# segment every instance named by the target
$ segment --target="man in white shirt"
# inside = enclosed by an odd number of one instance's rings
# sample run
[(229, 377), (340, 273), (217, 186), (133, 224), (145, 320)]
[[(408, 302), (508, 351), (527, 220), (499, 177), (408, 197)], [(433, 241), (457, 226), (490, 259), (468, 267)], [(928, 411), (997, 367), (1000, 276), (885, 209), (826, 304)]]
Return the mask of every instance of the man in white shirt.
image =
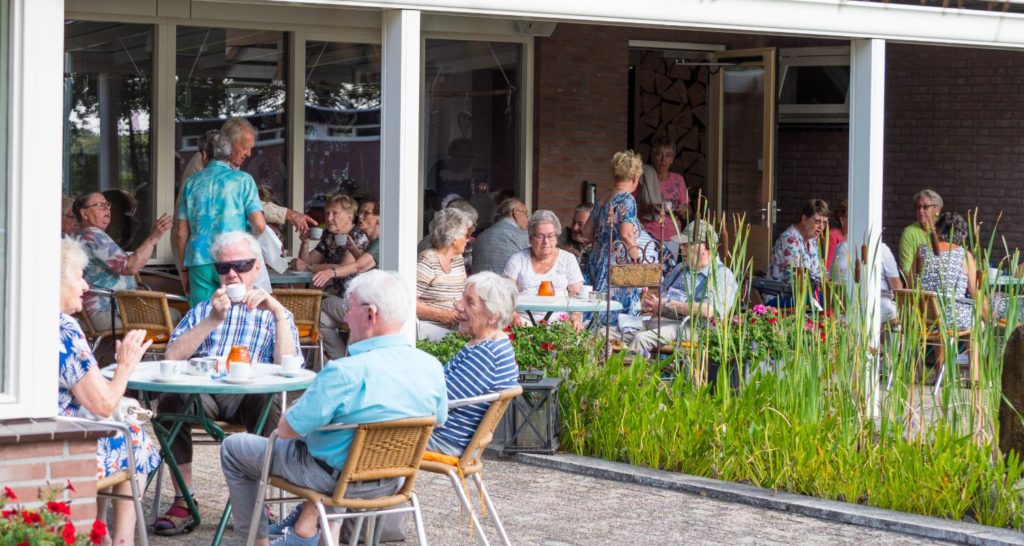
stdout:
[[(888, 246), (883, 242), (879, 242), (875, 256), (868, 255), (868, 261), (878, 260), (880, 264), (880, 284), (881, 288), (880, 309), (880, 321), (885, 322), (897, 319), (897, 309), (892, 294), (892, 290), (900, 289), (904, 287), (895, 257)], [(836, 281), (846, 283), (847, 287), (853, 284), (854, 257), (850, 256), (848, 241), (844, 241), (837, 246), (835, 259), (832, 267), (831, 278)]]

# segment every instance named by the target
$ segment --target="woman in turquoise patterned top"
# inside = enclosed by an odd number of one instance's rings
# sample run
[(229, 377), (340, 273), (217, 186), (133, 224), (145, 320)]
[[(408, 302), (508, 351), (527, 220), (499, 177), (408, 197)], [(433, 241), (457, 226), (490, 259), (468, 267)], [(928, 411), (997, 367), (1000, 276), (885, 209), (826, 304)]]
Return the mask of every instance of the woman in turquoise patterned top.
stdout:
[[(126, 391), (128, 378), (152, 342), (144, 341), (145, 331), (137, 330), (129, 331), (117, 345), (116, 352), (117, 368), (111, 381), (101, 375), (98, 365), (78, 324), (70, 315), (82, 310), (82, 296), (89, 287), (83, 277), (83, 270), (88, 260), (79, 242), (64, 238), (61, 242), (61, 271), (59, 336), (58, 351), (59, 359), (58, 414), (68, 416), (110, 418)], [(97, 447), (97, 478), (105, 477), (127, 468), (127, 448), (134, 451), (137, 475), (141, 478), (157, 468), (161, 461), (157, 448), (143, 429), (135, 424), (128, 424), (132, 430), (130, 442), (122, 435), (99, 439)], [(134, 504), (129, 501), (116, 501), (114, 505), (114, 523), (111, 534), (114, 544), (134, 544), (135, 516)], [(131, 485), (127, 481), (114, 487), (114, 492), (131, 497)], [(106, 511), (101, 504), (98, 511), (101, 520)]]
[[(615, 183), (603, 202), (596, 205), (584, 229), (584, 236), (595, 244), (590, 255), (590, 267), (591, 281), (596, 291), (608, 290), (609, 260), (609, 251), (613, 251), (612, 262), (621, 264), (639, 261), (642, 254), (657, 256), (657, 250), (649, 234), (643, 230), (637, 215), (637, 206), (632, 194), (637, 188), (642, 171), (642, 159), (632, 149), (615, 154), (611, 162)], [(641, 309), (641, 288), (618, 288), (611, 291), (610, 297), (623, 305), (623, 312), (639, 316)], [(615, 241), (622, 241), (626, 255), (621, 255)], [(612, 318), (610, 322), (615, 323), (617, 318)]]

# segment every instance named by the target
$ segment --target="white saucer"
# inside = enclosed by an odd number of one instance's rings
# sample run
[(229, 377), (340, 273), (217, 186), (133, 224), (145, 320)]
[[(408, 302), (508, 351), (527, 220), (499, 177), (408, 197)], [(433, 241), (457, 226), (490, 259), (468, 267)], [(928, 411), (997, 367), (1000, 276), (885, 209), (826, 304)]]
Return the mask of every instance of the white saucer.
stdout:
[(225, 383), (242, 385), (254, 383), (255, 379), (253, 378), (233, 378), (229, 376), (225, 376), (223, 380)]
[(189, 381), (189, 378), (181, 375), (173, 376), (158, 376), (153, 376), (152, 381), (159, 383), (180, 383), (184, 382)]
[(281, 376), (289, 378), (298, 376), (302, 374), (303, 370), (304, 369), (300, 369), (295, 371), (289, 371), (279, 370), (275, 371), (275, 374)]

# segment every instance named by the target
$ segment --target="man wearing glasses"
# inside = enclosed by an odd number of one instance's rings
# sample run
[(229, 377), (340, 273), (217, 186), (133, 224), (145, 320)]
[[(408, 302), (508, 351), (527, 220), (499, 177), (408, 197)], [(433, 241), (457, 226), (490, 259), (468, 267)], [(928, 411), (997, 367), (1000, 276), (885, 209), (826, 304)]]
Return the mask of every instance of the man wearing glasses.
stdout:
[(506, 263), (512, 255), (529, 247), (529, 239), (526, 230), (529, 214), (526, 205), (520, 200), (516, 198), (507, 198), (499, 204), (495, 216), (495, 223), (483, 232), (475, 239), (472, 272), (477, 273), (487, 271), (502, 274)]
[(915, 213), (916, 222), (907, 226), (902, 233), (898, 247), (900, 271), (908, 278), (915, 257), (921, 245), (929, 243), (932, 226), (942, 211), (943, 201), (940, 195), (932, 190), (926, 189), (918, 192), (914, 195)]
[[(300, 355), (298, 335), (292, 314), (270, 294), (252, 286), (261, 265), (257, 257), (260, 251), (256, 241), (249, 233), (234, 231), (217, 236), (213, 244), (214, 267), (221, 283), (210, 300), (198, 304), (189, 311), (174, 330), (165, 354), (168, 360), (183, 360), (191, 357), (227, 355), (233, 346), (242, 345), (248, 348), (253, 362), (281, 363), (283, 355)], [(255, 431), (267, 394), (248, 395), (201, 395), (203, 410), (208, 418), (246, 426), (249, 431)], [(176, 494), (174, 504), (156, 521), (155, 532), (160, 535), (173, 535), (190, 530), (195, 525), (175, 482)], [(186, 484), (191, 489), (192, 440), (189, 427), (184, 427), (170, 446)], [(187, 397), (166, 392), (159, 398), (158, 413), (181, 413)], [(246, 291), (235, 303), (229, 299), (226, 286), (242, 283)], [(276, 423), (280, 416), (280, 400), (274, 396), (266, 423)], [(269, 435), (270, 426), (264, 432)]]
[[(663, 344), (671, 344), (678, 340), (692, 341), (693, 321), (705, 321), (726, 316), (729, 310), (736, 304), (739, 286), (732, 271), (721, 262), (717, 255), (717, 233), (709, 223), (702, 221), (693, 221), (678, 235), (682, 257), (680, 263), (665, 276), (658, 294), (648, 292), (644, 294), (642, 302), (644, 314), (653, 316), (645, 324), (646, 329), (635, 333), (620, 332), (620, 339), (627, 340), (630, 351), (647, 355)], [(660, 310), (661, 317), (659, 330), (657, 315)]]

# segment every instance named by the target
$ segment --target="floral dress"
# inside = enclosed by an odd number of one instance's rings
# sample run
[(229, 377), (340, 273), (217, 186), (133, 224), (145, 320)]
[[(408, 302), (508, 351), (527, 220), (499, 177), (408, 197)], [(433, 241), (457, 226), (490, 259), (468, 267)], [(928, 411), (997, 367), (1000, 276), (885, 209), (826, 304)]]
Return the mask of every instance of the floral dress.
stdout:
[(973, 305), (970, 299), (965, 298), (969, 284), (968, 275), (964, 267), (966, 252), (962, 247), (956, 247), (941, 251), (936, 255), (927, 243), (918, 248), (921, 260), (921, 270), (920, 289), (936, 292), (943, 311), (943, 317), (947, 327), (965, 330), (971, 327)]
[[(619, 240), (619, 224), (630, 223), (636, 228), (638, 246), (642, 252), (655, 255), (646, 257), (653, 262), (657, 255), (657, 250), (653, 244), (648, 244), (652, 239), (643, 228), (638, 218), (636, 201), (629, 193), (618, 193), (607, 203), (598, 203), (592, 213), (595, 223), (595, 241), (590, 258), (591, 281), (595, 291), (608, 291), (609, 265), (609, 252), (615, 241)], [(610, 298), (622, 304), (623, 312), (638, 317), (641, 312), (642, 288), (614, 288), (610, 294)], [(610, 209), (614, 211), (614, 221), (609, 226), (608, 215)], [(610, 319), (612, 323), (617, 323), (617, 316)], [(618, 263), (628, 263), (624, 260)]]
[[(95, 418), (73, 395), (71, 390), (85, 375), (91, 368), (98, 367), (97, 363), (77, 322), (67, 314), (61, 313), (59, 323), (59, 378), (58, 415), (88, 418)], [(128, 459), (125, 438), (120, 434), (112, 437), (98, 439), (97, 460), (97, 479), (102, 478), (127, 468)], [(141, 426), (129, 423), (131, 430), (131, 447), (134, 451), (137, 472), (147, 474), (157, 468), (161, 461), (158, 449)]]

